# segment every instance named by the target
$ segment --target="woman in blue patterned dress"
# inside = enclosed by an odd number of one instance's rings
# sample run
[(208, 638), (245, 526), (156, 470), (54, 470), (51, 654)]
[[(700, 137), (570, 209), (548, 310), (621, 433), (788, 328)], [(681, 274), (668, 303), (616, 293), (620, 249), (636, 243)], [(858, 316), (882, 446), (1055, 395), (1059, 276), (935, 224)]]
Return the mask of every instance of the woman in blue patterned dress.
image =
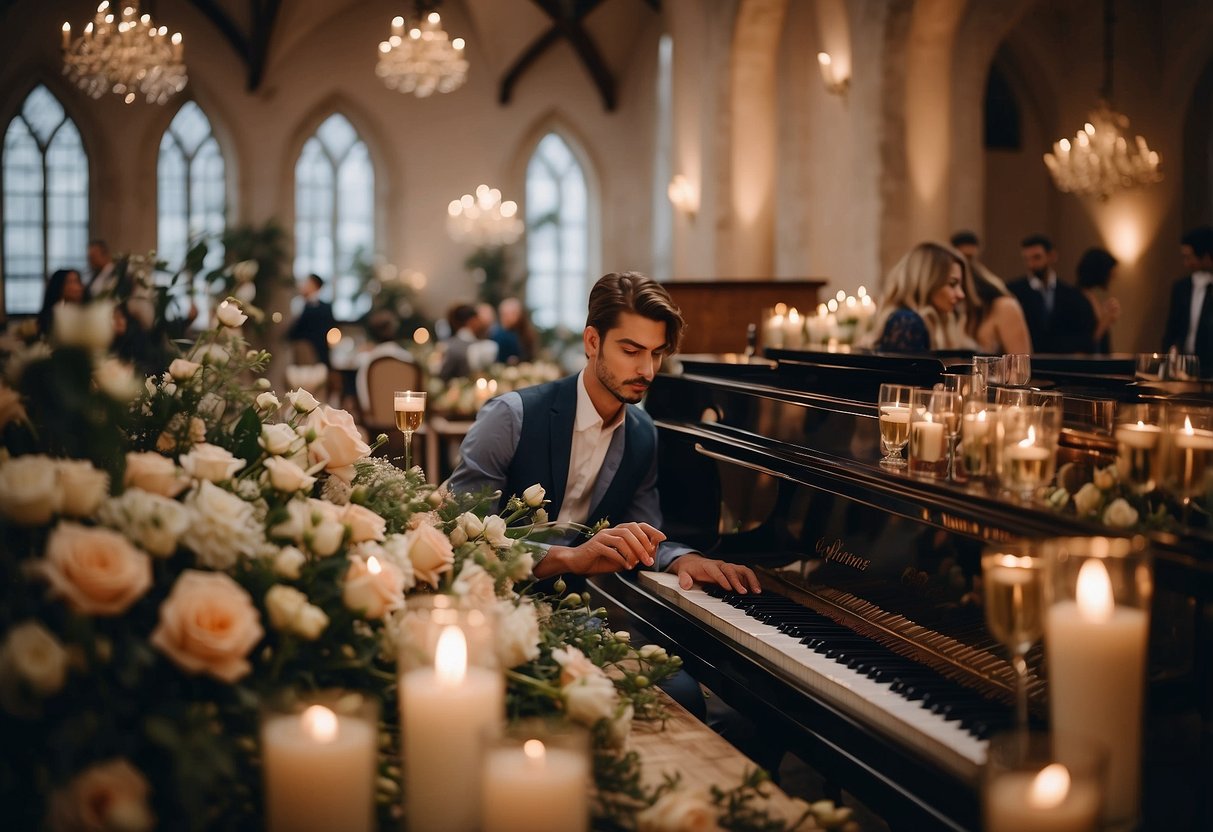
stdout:
[(897, 263), (885, 278), (873, 327), (866, 339), (866, 344), (884, 352), (921, 352), (930, 350), (971, 349), (975, 343), (964, 333), (962, 304), (967, 294), (973, 296), (972, 280), (965, 257), (949, 246), (933, 242), (925, 242), (916, 246)]

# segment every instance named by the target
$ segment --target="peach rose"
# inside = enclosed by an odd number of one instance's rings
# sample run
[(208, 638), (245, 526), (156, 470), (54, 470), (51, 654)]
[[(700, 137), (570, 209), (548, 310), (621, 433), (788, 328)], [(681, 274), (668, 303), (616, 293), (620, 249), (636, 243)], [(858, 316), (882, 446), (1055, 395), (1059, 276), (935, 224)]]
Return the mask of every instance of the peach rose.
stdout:
[(264, 634), (256, 607), (248, 593), (227, 574), (185, 569), (160, 608), (159, 622), (151, 636), (150, 642), (181, 669), (189, 673), (205, 673), (225, 682), (233, 683), (251, 672), (248, 655)]
[(179, 459), (180, 465), (187, 475), (193, 478), (213, 482), (220, 482), (231, 478), (246, 465), (246, 461), (235, 457), (226, 449), (206, 443), (202, 443), (194, 446), (189, 453), (182, 455)]
[(132, 486), (165, 497), (174, 497), (188, 486), (188, 481), (182, 477), (174, 461), (154, 452), (130, 453), (126, 454), (126, 466), (124, 484), (128, 487)]
[(450, 539), (439, 530), (431, 526), (423, 525), (406, 533), (408, 541), (408, 557), (412, 563), (416, 579), (437, 588), (441, 575), (453, 569), (454, 554)]
[(279, 457), (269, 457), (262, 461), (269, 478), (270, 483), (276, 490), (288, 493), (311, 488), (316, 481), (315, 477), (310, 476), (298, 465), (287, 459)]
[(152, 580), (151, 558), (137, 549), (122, 535), (109, 529), (85, 527), (74, 523), (63, 522), (54, 529), (47, 540), (45, 557), (39, 565), (39, 571), (50, 582), (50, 595), (63, 598), (74, 611), (88, 615), (111, 616), (122, 614), (150, 588)]
[(66, 515), (74, 517), (91, 517), (109, 494), (109, 474), (94, 467), (90, 462), (82, 460), (60, 460), (56, 462), (62, 499), (61, 512)]
[(351, 503), (344, 506), (339, 516), (339, 521), (350, 528), (350, 543), (358, 543), (370, 540), (383, 541), (386, 528), (386, 520), (374, 512), (362, 506)]
[(357, 556), (349, 556), (350, 564), (345, 577), (342, 597), (347, 608), (361, 613), (372, 620), (382, 618), (389, 613), (404, 606), (403, 576), (394, 565), (372, 556), (365, 560)]
[(52, 796), (48, 826), (54, 832), (105, 832), (115, 829), (124, 832), (141, 832), (154, 828), (156, 819), (148, 803), (150, 787), (142, 773), (124, 759), (119, 758), (95, 764), (84, 771)]
[(363, 440), (350, 414), (345, 411), (321, 404), (308, 415), (307, 428), (314, 432), (316, 438), (309, 444), (309, 456), (313, 464), (323, 462), (326, 470), (348, 483), (352, 481), (355, 471), (353, 464), (370, 453), (370, 448)]
[(590, 676), (604, 676), (603, 671), (596, 665), (578, 648), (570, 646), (552, 650), (552, 657), (561, 667), (561, 685), (565, 686), (583, 677)]

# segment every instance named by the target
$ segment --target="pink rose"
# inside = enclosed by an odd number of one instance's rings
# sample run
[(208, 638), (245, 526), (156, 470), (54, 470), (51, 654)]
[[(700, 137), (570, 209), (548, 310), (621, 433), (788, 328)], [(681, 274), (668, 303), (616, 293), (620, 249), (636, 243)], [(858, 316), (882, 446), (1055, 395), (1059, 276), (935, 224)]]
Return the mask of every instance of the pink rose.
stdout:
[(73, 611), (88, 615), (113, 616), (123, 613), (150, 588), (152, 580), (151, 558), (138, 550), (122, 534), (103, 528), (89, 528), (65, 521), (54, 529), (47, 540), (46, 555), (39, 568), (42, 574), (49, 581), (51, 595), (64, 598)]
[(120, 758), (95, 764), (84, 771), (52, 796), (48, 825), (52, 832), (103, 832), (110, 830), (123, 830), (127, 832), (141, 832), (154, 828), (156, 819), (149, 805), (149, 784), (141, 772), (124, 759)]
[(450, 539), (439, 530), (431, 526), (422, 525), (406, 533), (405, 537), (408, 541), (408, 557), (412, 563), (416, 579), (437, 588), (441, 575), (453, 569), (454, 553)]
[(357, 556), (349, 556), (350, 564), (346, 574), (343, 589), (343, 600), (347, 608), (360, 612), (366, 617), (372, 619), (382, 618), (390, 612), (404, 607), (404, 578), (399, 569), (392, 564), (372, 556), (364, 560)]
[(252, 671), (247, 656), (264, 635), (258, 613), (249, 594), (230, 577), (222, 573), (184, 570), (160, 608), (159, 624), (151, 635), (151, 643), (187, 673), (205, 673), (231, 684)]
[(164, 497), (174, 497), (188, 486), (188, 481), (182, 477), (173, 461), (155, 452), (147, 452), (137, 453), (133, 452), (126, 455), (126, 466), (124, 484), (129, 487), (133, 486)]
[(351, 503), (344, 506), (339, 516), (339, 521), (350, 528), (350, 543), (358, 543), (371, 540), (382, 541), (386, 530), (386, 520), (374, 512), (362, 506)]
[(307, 426), (317, 437), (309, 444), (309, 456), (313, 464), (323, 462), (327, 471), (348, 483), (352, 481), (355, 471), (352, 464), (370, 454), (370, 448), (363, 440), (350, 414), (345, 411), (321, 404), (309, 414)]

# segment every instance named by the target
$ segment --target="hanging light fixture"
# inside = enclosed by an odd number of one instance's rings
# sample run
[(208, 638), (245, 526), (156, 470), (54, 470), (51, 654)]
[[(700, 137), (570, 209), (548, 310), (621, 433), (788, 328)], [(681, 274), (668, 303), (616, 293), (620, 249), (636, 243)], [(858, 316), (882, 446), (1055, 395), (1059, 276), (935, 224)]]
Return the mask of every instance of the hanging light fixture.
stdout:
[(1082, 195), (1092, 195), (1105, 199), (1116, 191), (1160, 182), (1162, 178), (1159, 153), (1151, 150), (1143, 136), (1129, 137), (1129, 118), (1112, 107), (1113, 30), (1114, 26), (1113, 0), (1105, 0), (1104, 59), (1104, 74), (1098, 106), (1072, 140), (1063, 138), (1053, 144), (1053, 152), (1044, 154), (1044, 161), (1060, 191)]
[(451, 201), (448, 206), (447, 230), (450, 237), (457, 242), (470, 243), (477, 247), (495, 247), (507, 245), (517, 241), (524, 231), (524, 221), (517, 216), (518, 205), (510, 200), (502, 201), (502, 194), (498, 189), (482, 184), (476, 188), (475, 196), (466, 193), (460, 199)]
[(141, 95), (150, 103), (163, 104), (185, 87), (188, 79), (183, 61), (183, 44), (180, 32), (169, 35), (166, 26), (157, 27), (149, 14), (140, 14), (138, 0), (132, 0), (118, 15), (106, 0), (98, 6), (94, 19), (87, 24), (81, 36), (72, 41), (70, 23), (64, 22), (62, 29), (62, 46), (64, 53), (64, 74), (92, 97), (99, 99), (108, 93), (119, 94), (128, 105)]
[(418, 25), (410, 27), (406, 34), (404, 17), (398, 16), (392, 20), (390, 38), (380, 43), (376, 73), (388, 87), (404, 93), (411, 93), (420, 98), (428, 97), (435, 92), (444, 93), (451, 92), (463, 85), (467, 78), (468, 62), (464, 56), (465, 42), (463, 38), (450, 39), (446, 31), (442, 28), (440, 15), (435, 11), (429, 11)]

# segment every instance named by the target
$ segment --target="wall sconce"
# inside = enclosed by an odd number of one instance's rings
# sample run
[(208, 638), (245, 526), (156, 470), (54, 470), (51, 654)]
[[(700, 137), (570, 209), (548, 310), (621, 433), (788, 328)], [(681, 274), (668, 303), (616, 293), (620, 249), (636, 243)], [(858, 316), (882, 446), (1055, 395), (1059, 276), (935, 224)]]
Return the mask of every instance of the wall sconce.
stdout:
[(695, 185), (684, 174), (676, 174), (671, 180), (667, 189), (667, 195), (671, 203), (677, 211), (686, 215), (693, 221), (699, 208), (699, 193)]
[(822, 51), (817, 54), (817, 58), (824, 83), (828, 92), (835, 95), (844, 96), (847, 92), (849, 85), (849, 77), (839, 77), (839, 74), (829, 53)]

